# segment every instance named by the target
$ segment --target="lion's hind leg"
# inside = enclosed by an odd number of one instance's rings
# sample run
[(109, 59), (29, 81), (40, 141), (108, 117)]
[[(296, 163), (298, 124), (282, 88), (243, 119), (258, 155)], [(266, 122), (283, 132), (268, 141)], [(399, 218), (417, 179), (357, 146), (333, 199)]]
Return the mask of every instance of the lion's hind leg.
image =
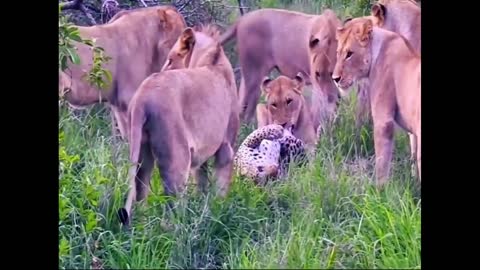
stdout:
[(215, 163), (214, 168), (215, 172), (215, 176), (217, 187), (217, 194), (222, 197), (225, 197), (229, 191), (232, 179), (233, 170), (234, 150), (229, 142), (224, 142), (220, 147), (215, 154)]

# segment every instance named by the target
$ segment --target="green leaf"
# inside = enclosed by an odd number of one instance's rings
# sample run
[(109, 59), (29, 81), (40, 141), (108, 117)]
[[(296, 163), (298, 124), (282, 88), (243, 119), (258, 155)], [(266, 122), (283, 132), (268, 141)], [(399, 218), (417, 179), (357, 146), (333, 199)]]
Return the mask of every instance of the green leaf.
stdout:
[(85, 227), (87, 233), (89, 233), (93, 231), (97, 225), (97, 223), (96, 214), (92, 211), (88, 213), (87, 219), (87, 223)]
[(80, 36), (78, 32), (77, 33), (73, 33), (70, 35), (70, 39), (71, 39), (78, 42), (82, 42), (83, 40)]
[(72, 62), (72, 63), (77, 65), (80, 64), (80, 59), (75, 49), (71, 48), (68, 48), (67, 46), (66, 50), (68, 51), (70, 58), (70, 59)]
[(64, 256), (68, 255), (68, 254), (70, 250), (70, 244), (68, 240), (64, 237), (61, 238), (59, 245), (59, 254), (60, 256)]
[(64, 57), (62, 59), (61, 57), (60, 63), (61, 69), (62, 71), (66, 70), (67, 66), (67, 59), (68, 58)]
[(105, 76), (108, 83), (111, 83), (112, 81), (112, 77), (111, 72), (105, 69), (103, 70), (104, 76)]
[(83, 43), (89, 46), (93, 46), (93, 41), (89, 39), (85, 39), (84, 38)]

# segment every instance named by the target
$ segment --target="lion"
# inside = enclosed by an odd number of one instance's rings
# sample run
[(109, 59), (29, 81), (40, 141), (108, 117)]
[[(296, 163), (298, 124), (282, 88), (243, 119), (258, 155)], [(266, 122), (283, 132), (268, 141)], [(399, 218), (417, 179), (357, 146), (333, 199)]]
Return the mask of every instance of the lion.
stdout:
[[(380, 27), (397, 33), (405, 37), (417, 53), (421, 55), (421, 9), (418, 3), (412, 0), (380, 0), (371, 6), (371, 13), (369, 17), (372, 21), (374, 26)], [(359, 101), (357, 104), (357, 128), (365, 124), (371, 116), (369, 115), (370, 107), (368, 96), (368, 82), (362, 80), (358, 86)], [(409, 134), (411, 159), (413, 162), (416, 158), (415, 147), (415, 139), (413, 134)]]
[(282, 75), (273, 80), (267, 77), (265, 77), (261, 84), (261, 89), (265, 94), (266, 100), (266, 104), (258, 104), (256, 110), (258, 127), (260, 128), (267, 125), (274, 124), (280, 125), (286, 129), (290, 129), (293, 135), (305, 143), (307, 149), (310, 155), (314, 152), (316, 143), (316, 131), (313, 124), (309, 108), (302, 93), (305, 83), (303, 75), (299, 72), (292, 80), (286, 76)]
[(92, 52), (90, 47), (82, 43), (75, 42), (81, 62), (79, 66), (70, 64), (68, 69), (59, 74), (59, 94), (70, 104), (74, 106), (86, 106), (101, 102), (108, 102), (117, 121), (121, 135), (124, 139), (127, 133), (126, 112), (129, 102), (135, 91), (143, 80), (152, 73), (159, 71), (166, 58), (167, 54), (186, 25), (183, 17), (173, 6), (154, 6), (156, 7), (143, 8), (118, 12), (107, 24), (85, 27), (77, 25), (81, 38), (96, 39), (96, 44), (105, 50), (105, 54), (112, 59), (103, 66), (112, 74), (112, 82), (107, 89), (99, 90), (83, 78), (92, 65)]
[(374, 128), (374, 143), (376, 159), (375, 169), (376, 183), (380, 186), (384, 184), (389, 177), (394, 141), (394, 123), (413, 135), (415, 139), (418, 179), (421, 180), (421, 128), (421, 61), (420, 56), (402, 35), (374, 26), (372, 20), (365, 18), (355, 18), (346, 23), (343, 27), (339, 28), (336, 36), (338, 43), (336, 65), (332, 77), (342, 94), (357, 81), (361, 79), (368, 79), (369, 85), (369, 97), (371, 101), (371, 110)]
[(327, 119), (336, 108), (339, 99), (338, 92), (331, 78), (334, 66), (336, 42), (335, 37), (335, 31), (341, 22), (332, 10), (326, 9), (319, 15), (313, 15), (292, 11), (277, 9), (260, 9), (246, 14), (238, 19), (221, 37), (221, 43), (225, 44), (234, 37), (238, 40), (237, 46), (242, 75), (239, 91), (240, 102), (242, 107), (241, 118), (248, 122), (252, 122), (260, 93), (259, 88), (263, 78), (269, 74), (273, 69), (277, 69), (281, 74), (291, 78), (295, 77), (299, 71), (309, 75), (305, 83), (313, 86), (312, 101), (312, 113), (315, 130), (320, 124), (325, 114)]
[[(200, 190), (204, 192), (208, 181), (207, 170), (207, 161), (210, 157), (215, 156), (215, 173), (217, 180), (217, 194), (222, 197), (226, 196), (230, 186), (233, 172), (234, 147), (240, 124), (238, 99), (233, 69), (218, 40), (219, 30), (212, 26), (206, 26), (196, 30), (187, 27), (181, 34), (171, 51), (162, 71), (151, 75), (142, 82), (132, 99), (128, 107), (130, 154), (130, 161), (134, 164), (129, 173), (130, 188), (124, 207), (118, 211), (121, 222), (128, 225), (131, 219), (131, 210), (134, 199), (141, 201), (148, 195), (153, 167), (156, 160), (163, 181), (164, 193), (174, 196), (183, 193), (190, 172), (192, 172)], [(173, 54), (183, 65), (174, 69), (170, 69)]]

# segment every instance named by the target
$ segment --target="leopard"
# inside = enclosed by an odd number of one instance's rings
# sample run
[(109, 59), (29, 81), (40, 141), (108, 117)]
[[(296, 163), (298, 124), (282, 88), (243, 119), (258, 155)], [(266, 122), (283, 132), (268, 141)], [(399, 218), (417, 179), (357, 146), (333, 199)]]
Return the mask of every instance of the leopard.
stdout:
[(258, 185), (263, 185), (273, 179), (283, 179), (287, 176), (292, 161), (301, 166), (305, 164), (307, 157), (304, 142), (293, 135), (289, 129), (277, 124), (272, 124), (263, 126), (250, 133), (242, 143), (236, 153), (234, 161), (234, 168), (239, 174), (253, 180)]

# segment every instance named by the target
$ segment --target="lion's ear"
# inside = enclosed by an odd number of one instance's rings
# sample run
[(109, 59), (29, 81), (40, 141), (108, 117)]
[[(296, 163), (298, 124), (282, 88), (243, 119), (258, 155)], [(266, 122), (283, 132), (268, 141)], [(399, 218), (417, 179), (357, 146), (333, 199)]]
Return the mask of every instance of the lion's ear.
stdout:
[(364, 42), (368, 40), (370, 37), (373, 30), (373, 23), (370, 19), (366, 19), (363, 24), (363, 35), (361, 40)]
[(164, 27), (162, 28), (169, 28), (170, 24), (169, 17), (166, 10), (164, 9), (159, 9), (157, 12), (162, 26)]
[(362, 46), (366, 46), (366, 45), (370, 38), (373, 28), (373, 22), (369, 19), (365, 19), (358, 27), (355, 31), (355, 36), (357, 40)]
[(342, 26), (341, 26), (337, 28), (336, 31), (336, 35), (335, 37), (337, 41), (340, 39), (341, 34), (343, 34), (345, 28)]
[(312, 49), (316, 46), (318, 45), (319, 41), (319, 39), (314, 36), (311, 36), (310, 38), (309, 45), (310, 49)]
[(344, 25), (348, 22), (354, 19), (352, 18), (354, 17), (347, 17), (347, 18), (343, 20), (342, 24)]
[(295, 88), (296, 91), (300, 94), (302, 93), (304, 85), (305, 85), (305, 74), (304, 76), (303, 72), (298, 72), (294, 78), (294, 81), (296, 85)]
[(384, 22), (385, 18), (386, 9), (384, 5), (379, 3), (377, 3), (373, 5), (371, 9), (371, 15), (375, 18), (376, 18), (378, 26), (382, 26)]
[(194, 31), (192, 28), (188, 27), (182, 33), (180, 39), (180, 44), (181, 52), (182, 56), (183, 56), (188, 53), (191, 52), (195, 43), (195, 38)]
[(266, 93), (268, 93), (270, 89), (269, 86), (269, 85), (272, 80), (273, 79), (271, 79), (268, 76), (264, 77), (264, 78), (261, 83), (261, 90)]

